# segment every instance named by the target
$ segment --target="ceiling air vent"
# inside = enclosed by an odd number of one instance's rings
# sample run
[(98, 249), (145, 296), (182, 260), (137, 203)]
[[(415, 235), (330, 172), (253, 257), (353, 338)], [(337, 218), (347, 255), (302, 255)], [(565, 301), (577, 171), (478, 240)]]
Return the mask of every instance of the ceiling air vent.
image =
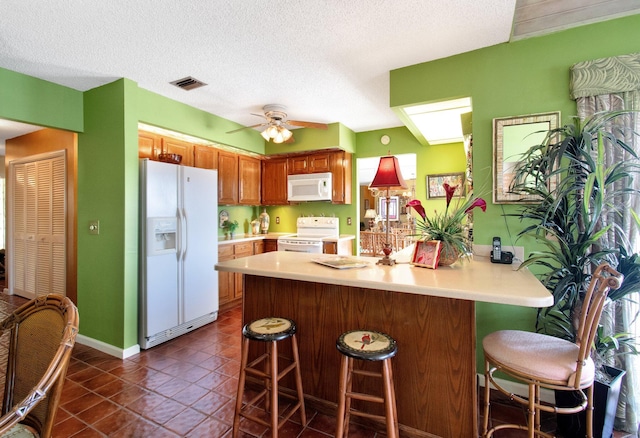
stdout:
[(190, 90), (199, 88), (208, 84), (189, 76), (184, 78), (170, 82), (173, 85), (185, 90)]

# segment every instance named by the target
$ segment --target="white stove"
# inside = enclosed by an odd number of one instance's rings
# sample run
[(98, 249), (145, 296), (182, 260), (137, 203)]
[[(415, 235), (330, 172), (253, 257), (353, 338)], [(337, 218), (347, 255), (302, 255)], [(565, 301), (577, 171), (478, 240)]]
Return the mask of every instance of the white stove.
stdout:
[(339, 219), (335, 217), (299, 217), (297, 220), (297, 234), (282, 236), (278, 238), (278, 251), (288, 251), (312, 253), (323, 253), (323, 239), (330, 237), (339, 237)]

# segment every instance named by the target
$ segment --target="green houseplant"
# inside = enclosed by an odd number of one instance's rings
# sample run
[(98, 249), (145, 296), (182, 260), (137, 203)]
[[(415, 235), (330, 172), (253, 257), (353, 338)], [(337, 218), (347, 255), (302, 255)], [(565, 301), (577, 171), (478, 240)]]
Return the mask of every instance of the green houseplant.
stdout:
[(227, 219), (223, 222), (222, 226), (226, 233), (230, 234), (229, 235), (232, 239), (236, 229), (238, 228), (239, 224), (236, 220), (232, 221)]
[[(637, 176), (639, 169), (636, 155), (630, 147), (616, 137), (615, 128), (609, 128), (615, 119), (623, 116), (627, 112), (609, 112), (597, 114), (583, 122), (576, 119), (574, 123), (549, 131), (543, 143), (532, 147), (521, 158), (511, 188), (512, 192), (536, 196), (540, 202), (523, 205), (517, 215), (525, 225), (518, 237), (529, 236), (544, 249), (531, 253), (521, 266), (537, 266), (541, 280), (554, 296), (554, 306), (538, 310), (537, 331), (573, 340), (574, 334), (572, 316), (580, 301), (581, 294), (588, 283), (591, 269), (602, 261), (607, 260), (616, 268), (621, 253), (620, 249), (606, 246), (606, 237), (622, 243), (624, 254), (629, 246), (627, 237), (620, 227), (608, 220), (608, 214), (615, 214), (625, 197), (638, 196), (638, 192), (631, 188), (631, 180)], [(634, 157), (633, 161), (622, 162), (606, 168), (603, 159), (606, 147), (621, 147)], [(625, 287), (625, 293), (617, 293), (618, 299), (638, 287)]]
[[(531, 253), (521, 266), (535, 266), (540, 279), (554, 297), (554, 305), (537, 310), (536, 331), (574, 341), (576, 325), (574, 316), (579, 314), (584, 291), (590, 280), (590, 271), (602, 261), (607, 261), (626, 277), (622, 287), (610, 294), (609, 299), (615, 302), (640, 289), (640, 266), (637, 255), (628, 255), (630, 244), (624, 231), (611, 217), (620, 215), (620, 209), (628, 198), (640, 195), (631, 185), (639, 170), (637, 156), (631, 147), (619, 139), (617, 120), (629, 112), (603, 112), (582, 121), (576, 118), (575, 122), (547, 132), (542, 144), (531, 147), (523, 156), (517, 168), (510, 192), (534, 196), (540, 201), (522, 206), (516, 215), (525, 224), (518, 237), (528, 236), (543, 249)], [(620, 350), (635, 354), (636, 348), (629, 350), (629, 339), (623, 334), (606, 335), (600, 330), (593, 356), (599, 370), (622, 376), (624, 371), (609, 368), (601, 354)], [(633, 158), (606, 167), (604, 157), (607, 148), (622, 148)], [(611, 392), (615, 400), (602, 403), (615, 406), (619, 392), (619, 378), (618, 389)], [(609, 409), (598, 405), (596, 396), (596, 417)], [(595, 380), (598, 393), (601, 379), (599, 371)], [(608, 427), (612, 427), (613, 418), (602, 420)], [(558, 425), (565, 423), (565, 419), (558, 418)], [(637, 224), (639, 217), (632, 212)]]
[(444, 183), (443, 187), (446, 195), (446, 206), (445, 211), (440, 213), (435, 210), (433, 215), (427, 215), (420, 201), (415, 199), (408, 202), (407, 206), (412, 207), (420, 217), (416, 222), (416, 231), (420, 232), (420, 236), (424, 237), (430, 240), (438, 240), (442, 242), (442, 247), (440, 257), (440, 264), (450, 264), (454, 262), (460, 257), (465, 256), (471, 253), (471, 243), (465, 228), (468, 215), (476, 206), (486, 212), (486, 201), (479, 197), (469, 196), (465, 198), (459, 197), (454, 205), (450, 205), (457, 187)]

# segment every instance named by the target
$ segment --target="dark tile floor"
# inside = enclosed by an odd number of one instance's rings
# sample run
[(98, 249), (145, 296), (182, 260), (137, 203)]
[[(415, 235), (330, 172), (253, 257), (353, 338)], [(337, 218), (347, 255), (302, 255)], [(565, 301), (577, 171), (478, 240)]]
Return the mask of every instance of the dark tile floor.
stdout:
[[(239, 366), (241, 321), (240, 306), (219, 314), (218, 321), (125, 360), (120, 360), (91, 348), (76, 343), (66, 378), (65, 385), (54, 429), (54, 437), (64, 438), (97, 437), (230, 437)], [(296, 413), (280, 432), (280, 437), (324, 438), (333, 436), (336, 418), (307, 409), (308, 425), (301, 427), (299, 417)], [(505, 421), (512, 418), (524, 419), (524, 411), (505, 400), (492, 404), (494, 422)], [(241, 426), (243, 438), (271, 436), (264, 427), (242, 421)], [(0, 294), (0, 318), (25, 301), (20, 298)], [(360, 426), (351, 426), (350, 437), (377, 438), (385, 435)], [(519, 431), (508, 432), (496, 433), (496, 438), (526, 436)], [(545, 427), (552, 430), (555, 425), (552, 417), (545, 420)], [(616, 434), (616, 438), (625, 436)]]

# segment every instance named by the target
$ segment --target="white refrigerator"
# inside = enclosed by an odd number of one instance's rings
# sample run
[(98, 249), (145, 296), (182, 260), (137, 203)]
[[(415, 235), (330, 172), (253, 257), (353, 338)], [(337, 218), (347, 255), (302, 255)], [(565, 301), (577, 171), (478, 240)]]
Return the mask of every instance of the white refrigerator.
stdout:
[(177, 165), (141, 159), (140, 164), (140, 239), (139, 342), (141, 348), (146, 349), (200, 327), (217, 319), (218, 309), (218, 276), (215, 266), (218, 252), (217, 247), (217, 171)]

